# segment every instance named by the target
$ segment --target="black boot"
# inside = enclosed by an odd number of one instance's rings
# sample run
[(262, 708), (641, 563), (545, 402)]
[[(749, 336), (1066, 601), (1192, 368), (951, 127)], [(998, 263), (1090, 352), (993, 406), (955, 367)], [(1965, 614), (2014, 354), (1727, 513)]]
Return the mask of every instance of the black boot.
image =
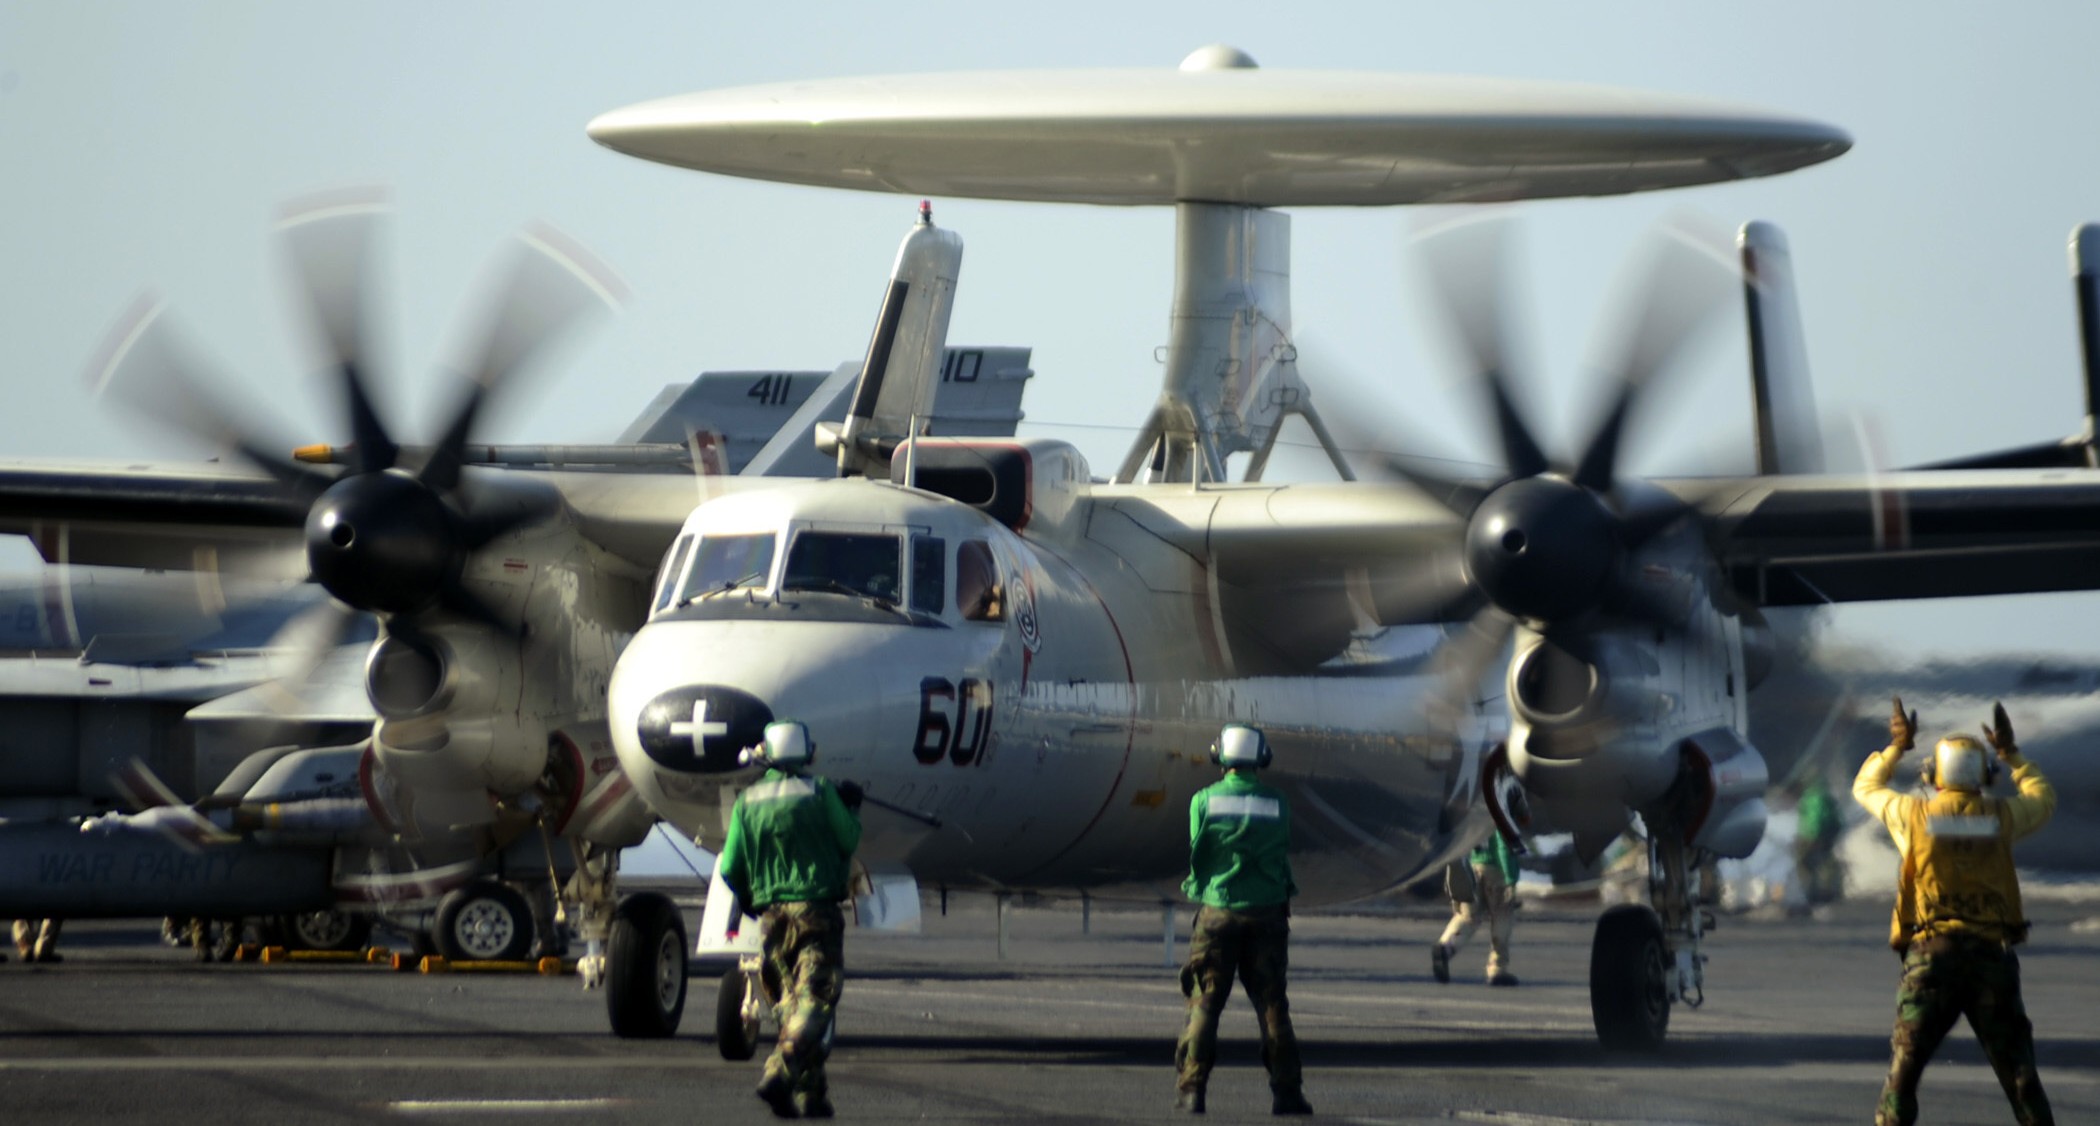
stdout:
[(1283, 1116), (1311, 1115), (1315, 1112), (1302, 1093), (1302, 1088), (1293, 1086), (1272, 1089), (1272, 1115)]
[(794, 1103), (792, 1082), (786, 1075), (774, 1074), (763, 1079), (755, 1091), (757, 1097), (766, 1103), (777, 1118), (797, 1118), (800, 1112)]
[(1201, 1087), (1179, 1089), (1174, 1110), (1191, 1114), (1206, 1114), (1205, 1097), (1205, 1089)]

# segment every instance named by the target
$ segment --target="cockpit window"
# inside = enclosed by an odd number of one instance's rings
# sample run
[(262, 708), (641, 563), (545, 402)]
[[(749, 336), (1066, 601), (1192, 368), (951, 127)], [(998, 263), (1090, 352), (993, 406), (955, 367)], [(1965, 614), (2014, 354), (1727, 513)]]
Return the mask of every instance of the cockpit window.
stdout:
[(895, 535), (806, 531), (796, 537), (790, 549), (781, 590), (812, 590), (862, 596), (892, 603), (898, 602), (902, 591), (900, 539)]
[(663, 566), (658, 590), (654, 603), (654, 610), (662, 610), (671, 602), (678, 585), (678, 581), (692, 544), (692, 536), (680, 536)]
[(702, 537), (678, 602), (683, 605), (708, 594), (743, 588), (764, 588), (768, 583), (775, 551), (775, 536), (771, 533), (730, 535), (707, 535)]
[(990, 549), (983, 540), (968, 540), (960, 546), (957, 553), (956, 580), (957, 606), (966, 620), (996, 622), (1004, 619), (1003, 593)]
[(945, 577), (946, 555), (945, 539), (915, 534), (912, 538), (912, 582), (910, 598), (911, 610), (939, 615), (945, 608), (946, 588)]

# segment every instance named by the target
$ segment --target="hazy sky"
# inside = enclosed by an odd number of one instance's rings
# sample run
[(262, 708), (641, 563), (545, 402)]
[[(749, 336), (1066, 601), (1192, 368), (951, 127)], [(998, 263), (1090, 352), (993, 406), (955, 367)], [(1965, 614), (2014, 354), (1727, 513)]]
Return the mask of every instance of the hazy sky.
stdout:
[[(182, 451), (91, 401), (81, 375), (102, 334), (142, 287), (159, 290), (243, 392), (276, 404), (305, 440), (344, 439), (295, 349), (268, 227), (286, 199), (346, 184), (389, 184), (398, 210), (391, 248), (389, 414), (411, 438), (425, 437), (452, 390), (441, 375), (459, 311), (503, 238), (527, 220), (546, 219), (596, 250), (632, 287), (629, 307), (565, 348), (533, 390), (494, 414), (488, 440), (605, 441), (663, 385), (714, 367), (826, 368), (860, 354), (914, 200), (739, 182), (645, 164), (596, 147), (582, 131), (594, 114), (638, 100), (711, 87), (878, 72), (1093, 65), (1173, 67), (1194, 46), (1224, 40), (1272, 67), (1435, 71), (1596, 82), (1723, 98), (1821, 119), (1851, 131), (1857, 148), (1836, 162), (1772, 180), (1643, 197), (1551, 203), (1527, 208), (1523, 265), (1539, 368), (1529, 376), (1549, 432), (1580, 433), (1593, 409), (1583, 358), (1617, 262), (1643, 228), (1674, 209), (1779, 222), (1792, 238), (1819, 395), (1828, 414), (1867, 407), (1895, 465), (2060, 436), (2080, 424), (2076, 338), (2063, 244), (2075, 223), (2100, 216), (2100, 151), (2089, 118), (2100, 101), (2100, 5), (1879, 3), (1635, 4), (1270, 3), (836, 4), (21, 3), (0, 1), (0, 376), (14, 407), (0, 413), (0, 455), (127, 457)], [(1170, 281), (1171, 214), (1162, 211), (936, 200), (937, 218), (967, 240), (952, 339), (1035, 346), (1030, 429), (1074, 440), (1107, 473), (1138, 424), (1157, 389)], [(1423, 318), (1401, 242), (1409, 217), (1394, 210), (1297, 211), (1293, 223), (1297, 326), (1428, 430), (1480, 431)], [(1908, 646), (2087, 649), (2100, 600), (2082, 596), (1845, 610), (1843, 631)], [(1710, 337), (1682, 388), (1649, 416), (1650, 470), (1667, 470), (1685, 450), (1749, 442), (1740, 317)]]

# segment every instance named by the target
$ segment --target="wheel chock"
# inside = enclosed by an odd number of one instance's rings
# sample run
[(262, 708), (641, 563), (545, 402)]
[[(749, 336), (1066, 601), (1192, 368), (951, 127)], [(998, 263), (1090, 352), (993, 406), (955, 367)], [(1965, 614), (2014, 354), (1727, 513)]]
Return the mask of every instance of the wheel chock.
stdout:
[(392, 953), (388, 960), (392, 969), (398, 972), (407, 972), (419, 970), (422, 958), (412, 952), (402, 953)]
[(375, 964), (390, 964), (395, 956), (386, 946), (371, 946), (364, 949), (363, 956), (367, 962)]
[(281, 963), (287, 960), (290, 952), (284, 946), (268, 946), (261, 951), (260, 960), (263, 964), (274, 964)]
[(232, 960), (237, 963), (260, 962), (264, 948), (257, 944), (245, 943), (236, 947)]
[[(528, 960), (462, 960), (450, 962), (447, 968), (453, 971), (465, 972), (560, 973), (560, 959), (546, 958), (538, 961)], [(556, 964), (552, 971), (546, 968), (548, 961)]]
[(420, 962), (420, 972), (426, 974), (447, 972), (452, 966), (447, 959), (439, 955), (427, 955)]

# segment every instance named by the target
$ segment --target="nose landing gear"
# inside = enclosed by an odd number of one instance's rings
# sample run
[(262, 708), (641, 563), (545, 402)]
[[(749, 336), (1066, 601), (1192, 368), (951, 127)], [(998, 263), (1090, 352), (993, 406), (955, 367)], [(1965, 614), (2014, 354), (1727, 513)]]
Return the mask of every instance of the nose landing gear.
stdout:
[(1702, 938), (1714, 927), (1718, 884), (1712, 852), (1688, 845), (1671, 817), (1650, 821), (1648, 846), (1650, 907), (1636, 904), (1612, 907), (1600, 918), (1593, 940), (1590, 975), (1593, 1022), (1601, 1044), (1613, 1050), (1654, 1051), (1666, 1038), (1672, 1006), (1679, 1003), (1695, 1009), (1704, 1003)]

